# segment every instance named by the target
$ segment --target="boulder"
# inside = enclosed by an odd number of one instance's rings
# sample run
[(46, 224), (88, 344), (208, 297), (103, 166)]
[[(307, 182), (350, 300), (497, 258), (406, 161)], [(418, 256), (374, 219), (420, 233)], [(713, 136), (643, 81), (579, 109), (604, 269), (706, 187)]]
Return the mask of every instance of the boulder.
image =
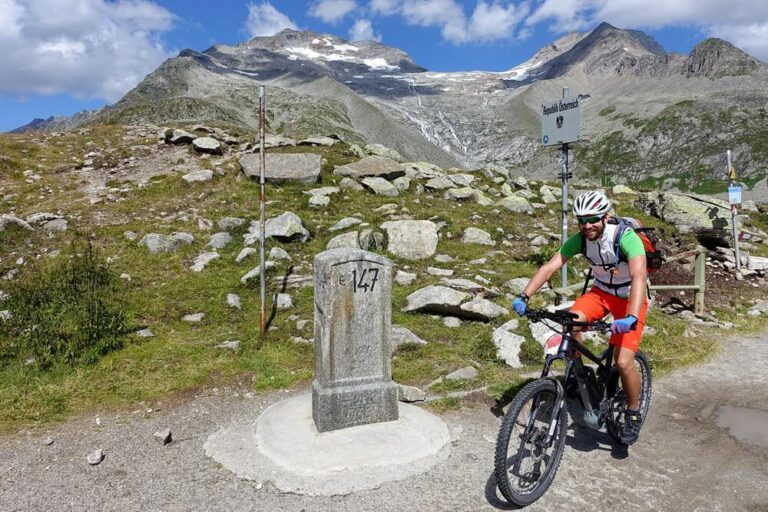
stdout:
[(225, 247), (234, 240), (228, 232), (220, 232), (211, 236), (208, 246), (215, 249), (220, 249)]
[(346, 190), (361, 191), (365, 188), (355, 180), (348, 177), (344, 177), (339, 183), (340, 190)]
[(337, 140), (330, 137), (322, 136), (317, 136), (311, 137), (298, 142), (297, 145), (302, 146), (302, 145), (315, 146), (331, 146), (335, 144)]
[(165, 131), (164, 138), (165, 142), (171, 144), (187, 144), (192, 142), (197, 136), (184, 130), (178, 129), (170, 129)]
[(328, 206), (330, 203), (330, 197), (326, 195), (313, 195), (309, 198), (308, 203), (309, 207), (314, 208), (322, 208)]
[(470, 227), (464, 230), (462, 239), (462, 243), (467, 243), (494, 246), (495, 242), (492, 240), (491, 235), (487, 232), (478, 228)]
[(210, 262), (220, 257), (217, 252), (213, 251), (214, 252), (204, 252), (197, 256), (193, 264), (190, 268), (193, 272), (202, 272)]
[(489, 289), (483, 285), (471, 280), (463, 278), (453, 278), (443, 277), (440, 282), (443, 285), (448, 286), (454, 289), (467, 292), (474, 294), (481, 293), (485, 296), (490, 297), (497, 296), (499, 295), (498, 291)]
[(337, 236), (331, 239), (328, 243), (326, 247), (327, 250), (339, 248), (350, 248), (359, 249), (358, 236), (358, 232), (354, 231), (346, 233)]
[(283, 249), (279, 247), (272, 247), (269, 252), (268, 256), (270, 260), (284, 260), (291, 261), (292, 259), (288, 252)]
[(392, 184), (396, 187), (399, 192), (405, 192), (409, 190), (410, 184), (411, 179), (406, 176), (402, 176), (392, 181)]
[(244, 224), (246, 221), (245, 219), (236, 217), (225, 217), (220, 219), (217, 224), (220, 229), (224, 231), (230, 231)]
[[(292, 212), (288, 211), (280, 215), (266, 220), (265, 225), (265, 236), (281, 242), (292, 242), (297, 241), (306, 242), (310, 237), (310, 233), (304, 227), (300, 218)], [(259, 240), (260, 234), (260, 227), (258, 221), (252, 221), (250, 225), (249, 230), (244, 236), (244, 245), (250, 245)]]
[(460, 307), (463, 302), (470, 298), (469, 294), (443, 286), (432, 285), (418, 290), (412, 293), (406, 298), (407, 302), (407, 306), (401, 310), (405, 312), (411, 312), (434, 313), (444, 315), (457, 315), (462, 313)]
[(326, 186), (328, 187), (322, 187), (309, 190), (302, 193), (304, 194), (314, 196), (319, 195), (326, 196), (337, 193), (341, 190), (337, 187)]
[(181, 242), (178, 238), (161, 234), (153, 233), (149, 233), (140, 240), (139, 244), (146, 246), (149, 252), (154, 255), (163, 253), (174, 252)]
[(391, 347), (393, 352), (397, 350), (400, 346), (407, 344), (421, 345), (422, 346), (427, 345), (426, 341), (416, 335), (411, 331), (405, 327), (397, 325), (393, 325), (391, 330), (392, 336), (392, 340)]
[(353, 217), (347, 217), (342, 219), (335, 224), (329, 228), (329, 231), (336, 231), (349, 228), (350, 227), (362, 223), (360, 219)]
[(193, 140), (192, 144), (194, 148), (197, 152), (202, 153), (217, 155), (222, 155), (222, 150), (221, 143), (217, 140), (211, 137), (199, 137)]
[(200, 182), (204, 182), (211, 181), (213, 177), (213, 171), (206, 169), (202, 169), (200, 170), (194, 171), (187, 174), (183, 175), (182, 179), (189, 183)]
[(400, 164), (395, 160), (388, 158), (374, 155), (346, 165), (338, 166), (334, 169), (333, 174), (346, 177), (355, 178), (376, 177), (385, 179), (390, 181), (405, 175), (405, 172)]
[(360, 248), (367, 251), (372, 250), (382, 250), (384, 243), (384, 236), (381, 232), (376, 232), (371, 229), (365, 229), (360, 232), (358, 240)]
[(443, 194), (444, 199), (449, 200), (463, 201), (475, 197), (476, 190), (469, 187), (464, 187), (460, 188), (455, 188), (449, 189)]
[(424, 185), (425, 189), (434, 190), (443, 190), (447, 189), (456, 188), (456, 184), (446, 176), (440, 176), (429, 179)]
[(413, 283), (413, 281), (417, 278), (417, 274), (413, 273), (409, 273), (404, 271), (398, 270), (395, 277), (395, 282), (400, 285), (407, 286)]
[(437, 225), (431, 221), (423, 220), (401, 220), (399, 221), (389, 221), (382, 224), (381, 228), (386, 231), (388, 240), (387, 251), (394, 255), (407, 260), (418, 260), (432, 257), (436, 253), (438, 239), (437, 232)]
[(368, 154), (378, 156), (385, 157), (392, 160), (400, 162), (402, 159), (401, 155), (396, 151), (381, 144), (374, 144), (367, 144), (364, 149)]
[(709, 229), (729, 232), (731, 224), (731, 214), (728, 202), (703, 195), (666, 192), (650, 192), (639, 194), (634, 203), (637, 208), (668, 223), (675, 225), (681, 233), (696, 232)]
[(461, 173), (457, 174), (447, 175), (447, 178), (453, 182), (456, 185), (460, 187), (466, 187), (470, 186), (473, 181), (475, 180), (475, 176), (469, 174), (465, 174)]
[(478, 373), (477, 369), (471, 366), (468, 366), (455, 371), (445, 376), (446, 380), (456, 381), (465, 380), (470, 380), (474, 379), (478, 377)]
[(437, 177), (444, 177), (445, 175), (444, 171), (439, 167), (433, 164), (425, 162), (411, 162), (403, 164), (403, 167), (407, 176), (413, 179), (429, 179)]
[(512, 212), (520, 213), (533, 214), (534, 212), (532, 205), (524, 198), (516, 195), (504, 197), (496, 205), (503, 207)]
[(509, 331), (517, 327), (517, 320), (512, 320), (493, 330), (492, 339), (496, 349), (496, 358), (502, 360), (508, 365), (514, 368), (518, 368), (523, 366), (519, 358), (522, 343), (526, 340), (524, 337)]
[[(315, 184), (319, 179), (322, 162), (322, 155), (311, 153), (281, 154), (266, 153), (265, 158), (265, 180), (273, 183), (296, 182), (307, 184)], [(244, 155), (239, 162), (244, 173), (248, 177), (256, 180), (260, 179), (260, 155), (250, 153)]]
[(465, 318), (482, 320), (483, 321), (488, 321), (502, 315), (508, 315), (510, 311), (486, 299), (479, 297), (477, 297), (472, 300), (461, 305), (459, 315)]
[[(291, 146), (296, 146), (297, 142), (293, 139), (279, 135), (265, 134), (265, 149), (276, 147)], [(253, 150), (255, 153), (260, 152), (260, 141), (257, 140), (254, 146)]]
[(420, 401), (424, 401), (426, 398), (426, 393), (421, 389), (417, 387), (404, 385), (398, 383), (398, 400), (407, 403), (411, 403)]
[(620, 185), (615, 185), (612, 189), (612, 195), (616, 196), (617, 195), (625, 194), (630, 195), (636, 195), (637, 193), (632, 189), (625, 185), (618, 184)]
[(391, 197), (395, 197), (399, 195), (398, 189), (391, 183), (385, 179), (380, 177), (367, 177), (362, 180), (362, 185), (376, 194)]

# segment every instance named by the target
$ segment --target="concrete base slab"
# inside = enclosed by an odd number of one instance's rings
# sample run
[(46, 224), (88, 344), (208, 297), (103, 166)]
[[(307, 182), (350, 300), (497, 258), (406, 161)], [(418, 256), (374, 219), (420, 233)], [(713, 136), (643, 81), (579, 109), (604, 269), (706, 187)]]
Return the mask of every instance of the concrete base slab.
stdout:
[(321, 433), (317, 433), (312, 416), (311, 394), (305, 394), (284, 400), (269, 407), (255, 421), (223, 428), (209, 437), (204, 446), (206, 454), (242, 478), (263, 482), (270, 481), (281, 491), (313, 495), (342, 495), (357, 491), (375, 488), (386, 482), (400, 480), (425, 472), (448, 457), (450, 449), (450, 435), (447, 425), (438, 417), (411, 405), (399, 404), (399, 420), (365, 425)]

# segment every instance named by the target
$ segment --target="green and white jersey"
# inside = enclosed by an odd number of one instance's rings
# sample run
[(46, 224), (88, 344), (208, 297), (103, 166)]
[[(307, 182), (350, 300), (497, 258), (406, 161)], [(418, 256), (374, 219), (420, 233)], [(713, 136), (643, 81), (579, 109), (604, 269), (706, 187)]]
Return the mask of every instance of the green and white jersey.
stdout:
[(614, 252), (614, 239), (619, 225), (606, 223), (601, 237), (594, 241), (584, 240), (580, 231), (568, 239), (560, 248), (560, 253), (568, 259), (582, 253), (582, 245), (586, 248), (585, 255), (596, 279), (595, 286), (607, 292), (623, 298), (628, 298), (631, 281), (629, 270), (628, 260), (641, 255), (645, 255), (645, 251), (642, 241), (631, 227), (626, 228), (619, 242), (619, 248), (624, 257), (616, 264), (617, 257)]

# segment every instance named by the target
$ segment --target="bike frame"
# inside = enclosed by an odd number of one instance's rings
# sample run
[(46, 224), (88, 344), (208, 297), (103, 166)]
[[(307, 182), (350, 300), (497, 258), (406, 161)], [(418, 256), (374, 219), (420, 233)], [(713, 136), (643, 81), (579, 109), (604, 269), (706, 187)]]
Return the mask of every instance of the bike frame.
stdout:
[[(602, 374), (606, 378), (594, 378), (598, 393), (601, 398), (605, 398), (608, 380), (613, 362), (613, 346), (609, 345), (598, 357), (590, 351), (586, 347), (573, 337), (573, 331), (575, 327), (594, 327), (595, 323), (589, 322), (581, 322), (570, 319), (566, 319), (563, 324), (564, 329), (562, 339), (556, 355), (546, 355), (541, 377), (555, 381), (558, 389), (558, 406), (553, 408), (553, 417), (549, 418), (550, 429), (543, 443), (548, 447), (551, 443), (565, 402), (565, 392), (562, 384), (554, 377), (550, 376), (551, 365), (557, 360), (563, 360), (566, 364), (563, 382), (567, 382), (572, 373), (576, 378), (580, 395), (586, 414), (596, 415), (587, 384), (588, 378), (581, 357), (575, 357), (576, 351), (598, 365), (597, 374)], [(534, 416), (532, 411), (526, 431), (531, 429)], [(534, 412), (538, 405), (534, 404)]]

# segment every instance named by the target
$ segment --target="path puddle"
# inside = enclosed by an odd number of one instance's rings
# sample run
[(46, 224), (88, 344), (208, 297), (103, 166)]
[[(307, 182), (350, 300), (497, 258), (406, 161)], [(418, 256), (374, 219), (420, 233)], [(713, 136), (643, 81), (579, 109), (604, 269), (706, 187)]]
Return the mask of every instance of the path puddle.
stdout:
[(752, 408), (724, 405), (719, 408), (716, 422), (719, 427), (728, 429), (730, 435), (743, 442), (761, 446), (768, 447), (768, 411)]

